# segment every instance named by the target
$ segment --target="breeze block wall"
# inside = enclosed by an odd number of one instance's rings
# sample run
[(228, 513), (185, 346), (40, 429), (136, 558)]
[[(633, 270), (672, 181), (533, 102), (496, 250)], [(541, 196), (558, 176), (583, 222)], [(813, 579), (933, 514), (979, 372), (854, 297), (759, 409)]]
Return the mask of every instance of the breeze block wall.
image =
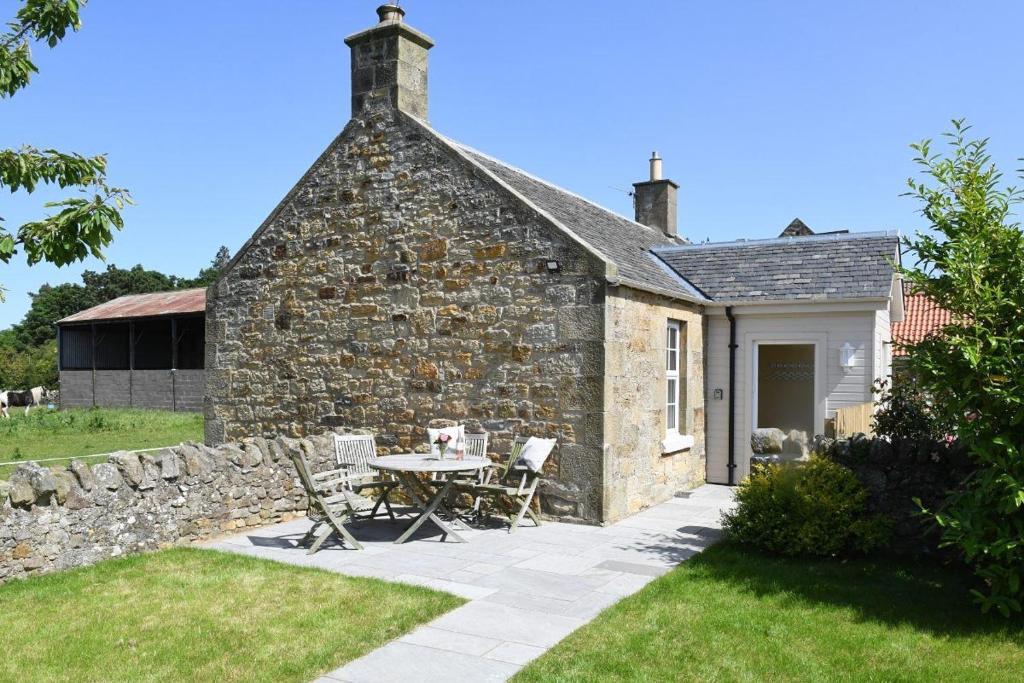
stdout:
[(76, 459), (64, 467), (44, 468), (31, 462), (19, 466), (7, 481), (0, 481), (0, 581), (90, 564), (107, 558), (183, 544), (240, 529), (284, 521), (304, 513), (308, 502), (288, 455), (289, 449), (301, 449), (314, 471), (328, 467), (335, 455), (330, 435), (298, 440), (282, 437), (271, 440), (256, 438), (212, 448), (194, 443), (142, 454), (123, 452), (111, 456), (109, 462), (90, 465)]
[[(560, 445), (549, 464), (540, 506), (547, 515), (594, 522), (602, 520), (604, 265), (425, 128), (395, 109), (383, 108), (354, 118), (258, 231), (208, 294), (206, 440), (214, 444), (252, 434), (302, 437), (340, 426), (373, 430), (383, 451), (408, 452), (423, 444), (428, 421), (451, 418), (491, 433), (491, 451), (507, 454), (515, 434), (558, 437)], [(560, 272), (547, 271), (549, 258), (560, 262)]]
[(107, 370), (97, 371), (94, 378), (92, 370), (64, 370), (59, 373), (61, 393), (61, 408), (102, 406), (107, 407), (127, 407), (198, 412), (203, 409), (203, 397), (205, 390), (205, 369), (178, 369), (174, 370)]

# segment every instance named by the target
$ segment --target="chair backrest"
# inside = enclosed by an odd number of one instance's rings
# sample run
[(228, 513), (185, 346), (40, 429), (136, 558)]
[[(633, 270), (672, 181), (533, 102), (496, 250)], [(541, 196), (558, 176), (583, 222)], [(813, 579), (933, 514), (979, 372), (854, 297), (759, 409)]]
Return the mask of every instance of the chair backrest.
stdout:
[[(542, 472), (538, 472), (525, 465), (516, 466), (524, 446), (530, 437), (526, 436), (517, 436), (514, 442), (512, 451), (506, 464), (502, 477), (506, 485), (517, 485), (521, 494), (528, 489), (535, 488), (542, 477)], [(558, 445), (556, 441), (553, 448), (557, 449)]]
[(512, 469), (519, 458), (522, 449), (529, 437), (527, 436), (517, 436), (514, 440), (512, 449), (505, 464), (501, 475), (501, 479), (506, 479), (513, 475), (517, 477), (520, 475)]
[(479, 458), (486, 458), (487, 454), (488, 440), (489, 436), (487, 432), (481, 433), (465, 433), (466, 457)]
[(287, 454), (297, 470), (301, 483), (308, 497), (310, 508), (316, 510), (325, 508), (321, 495), (314, 483), (314, 476), (301, 450), (297, 448), (293, 449), (289, 448)]
[(365, 474), (372, 474), (373, 470), (368, 465), (369, 460), (376, 457), (376, 447), (374, 435), (339, 435), (335, 434), (334, 438), (336, 459), (338, 464), (345, 467), (350, 474), (360, 475)]

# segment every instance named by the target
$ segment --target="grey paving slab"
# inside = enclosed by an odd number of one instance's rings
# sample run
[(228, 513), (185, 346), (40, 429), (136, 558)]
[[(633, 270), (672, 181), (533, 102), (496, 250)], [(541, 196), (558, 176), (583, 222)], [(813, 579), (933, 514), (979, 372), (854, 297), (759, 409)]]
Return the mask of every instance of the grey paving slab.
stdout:
[(329, 675), (339, 680), (349, 683), (483, 683), (505, 681), (519, 669), (518, 665), (478, 656), (469, 655), (398, 641), (394, 641), (353, 662), (342, 669)]
[(529, 569), (558, 574), (575, 576), (601, 562), (600, 558), (594, 557), (566, 555), (559, 553), (543, 553), (525, 560), (514, 566), (519, 569)]
[(457, 633), (428, 626), (423, 626), (401, 637), (398, 641), (470, 655), (483, 655), (491, 651), (501, 644), (501, 640), (474, 635)]
[(445, 681), (503, 681), (577, 628), (720, 538), (721, 513), (733, 505), (731, 490), (722, 486), (705, 486), (605, 527), (547, 523), (539, 527), (524, 525), (511, 535), (503, 528), (459, 530), (468, 543), (443, 542), (437, 528), (426, 524), (408, 544), (393, 544), (409, 520), (392, 523), (383, 520), (357, 525), (352, 531), (366, 549), (358, 552), (334, 543), (311, 556), (296, 545), (310, 525), (302, 519), (209, 541), (205, 547), (342, 573), (430, 587), (460, 595), (469, 601), (455, 610), (318, 679), (327, 683)]
[(437, 628), (507, 641), (548, 648), (585, 623), (583, 619), (544, 614), (534, 611), (479, 600), (464, 605), (435, 620), (431, 625)]
[(546, 650), (543, 648), (516, 643), (503, 643), (485, 654), (484, 657), (522, 666), (543, 654)]
[(655, 577), (659, 576), (667, 572), (667, 569), (646, 564), (625, 562), (616, 560), (606, 560), (595, 565), (596, 568)]

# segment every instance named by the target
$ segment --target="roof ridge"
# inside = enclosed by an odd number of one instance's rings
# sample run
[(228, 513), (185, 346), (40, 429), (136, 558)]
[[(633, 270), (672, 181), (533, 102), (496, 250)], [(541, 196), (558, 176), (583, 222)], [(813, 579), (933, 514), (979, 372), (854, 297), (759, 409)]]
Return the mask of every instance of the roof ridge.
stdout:
[(800, 244), (812, 242), (845, 241), (852, 241), (861, 239), (891, 237), (899, 238), (900, 234), (898, 230), (884, 230), (853, 233), (828, 233), (805, 236), (768, 238), (751, 240), (745, 239), (730, 241), (695, 244), (688, 244), (660, 247), (652, 247), (652, 252), (664, 252), (696, 250), (710, 248), (739, 248), (753, 246), (768, 246), (778, 244)]

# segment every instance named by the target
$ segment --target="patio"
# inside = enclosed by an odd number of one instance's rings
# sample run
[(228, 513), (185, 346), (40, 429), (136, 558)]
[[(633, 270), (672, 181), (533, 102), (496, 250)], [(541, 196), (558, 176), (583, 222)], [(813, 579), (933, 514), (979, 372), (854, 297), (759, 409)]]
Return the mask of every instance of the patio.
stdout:
[(325, 676), (322, 681), (451, 681), (503, 681), (610, 605), (631, 594), (718, 539), (720, 514), (732, 501), (729, 487), (707, 485), (604, 528), (551, 522), (537, 528), (527, 524), (511, 535), (506, 528), (459, 529), (467, 543), (442, 542), (438, 528), (428, 522), (406, 544), (394, 544), (409, 520), (372, 520), (348, 527), (365, 549), (358, 551), (341, 546), (333, 539), (311, 556), (297, 544), (311, 525), (303, 519), (250, 531), (202, 544), (206, 547), (300, 565), (430, 587), (466, 597), (470, 602)]

